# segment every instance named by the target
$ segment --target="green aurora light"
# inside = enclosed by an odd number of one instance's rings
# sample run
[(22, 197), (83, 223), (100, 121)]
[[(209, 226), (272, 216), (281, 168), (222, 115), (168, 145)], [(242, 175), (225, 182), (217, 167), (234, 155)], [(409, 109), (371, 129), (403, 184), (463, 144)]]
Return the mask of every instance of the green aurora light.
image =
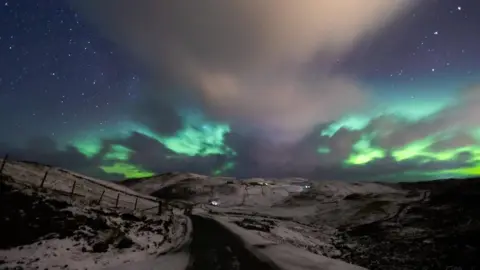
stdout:
[(233, 169), (234, 169), (235, 165), (235, 163), (231, 161), (226, 163), (221, 167), (222, 168), (217, 169), (212, 172), (212, 175), (217, 176), (223, 175), (224, 174)]
[(111, 151), (107, 153), (104, 157), (104, 160), (115, 160), (128, 161), (129, 158), (132, 151), (132, 150), (128, 148), (121, 145), (115, 144), (116, 145), (112, 145), (112, 147)]
[[(441, 178), (447, 175), (450, 177), (459, 177), (480, 176), (480, 139), (476, 137), (478, 143), (461, 147), (439, 150), (432, 149), (432, 146), (444, 138), (438, 134), (433, 135), (411, 142), (404, 146), (394, 149), (383, 149), (379, 147), (371, 145), (371, 136), (364, 135), (352, 148), (352, 153), (347, 160), (343, 161), (345, 165), (354, 166), (360, 166), (365, 165), (374, 160), (384, 158), (389, 154), (396, 162), (401, 162), (409, 160), (414, 160), (419, 163), (440, 162), (456, 162), (461, 154), (467, 154), (471, 157), (466, 161), (472, 166), (468, 167), (461, 167), (457, 168), (423, 172), (413, 171), (399, 174), (405, 176), (410, 176), (436, 178)], [(398, 175), (390, 177), (398, 179)]]
[[(372, 165), (373, 162), (387, 158), (399, 163), (413, 161), (419, 165), (438, 162), (458, 163), (458, 168), (432, 171), (408, 171), (391, 175), (378, 176), (378, 179), (428, 179), (448, 177), (480, 176), (480, 128), (467, 130), (476, 143), (459, 147), (452, 147), (448, 149), (435, 149), (436, 144), (463, 130), (453, 130), (443, 131), (409, 142), (402, 146), (389, 148), (382, 148), (374, 143), (384, 136), (389, 136), (392, 131), (384, 130), (372, 130), (369, 126), (370, 122), (377, 117), (384, 115), (390, 115), (405, 123), (414, 123), (419, 120), (430, 117), (446, 106), (445, 102), (426, 104), (415, 112), (416, 106), (397, 106), (388, 112), (380, 113), (348, 115), (320, 131), (319, 135), (325, 137), (333, 137), (340, 128), (363, 133), (359, 140), (352, 145), (350, 154), (341, 164), (345, 169)], [(92, 158), (102, 153), (101, 159), (105, 162), (100, 168), (106, 173), (122, 175), (127, 178), (134, 178), (150, 176), (156, 173), (144, 169), (139, 165), (130, 164), (129, 159), (134, 150), (125, 145), (121, 145), (121, 139), (125, 139), (136, 132), (156, 141), (172, 152), (164, 159), (186, 159), (193, 157), (224, 156), (228, 160), (210, 173), (217, 176), (230, 174), (237, 166), (235, 161), (236, 153), (232, 148), (226, 144), (225, 137), (231, 130), (229, 124), (209, 122), (200, 117), (185, 117), (184, 127), (171, 135), (162, 135), (157, 133), (145, 126), (131, 121), (125, 121), (107, 127), (103, 130), (85, 133), (76, 137), (64, 144), (71, 144), (87, 157)], [(334, 155), (328, 145), (315, 145), (316, 153), (326, 158), (330, 155)], [(111, 145), (109, 151), (102, 151), (102, 143), (104, 139), (120, 143)], [(460, 157), (468, 159), (460, 161)]]
[[(131, 122), (123, 122), (116, 126), (112, 126), (106, 131), (100, 131), (92, 133), (87, 133), (83, 136), (79, 136), (68, 142), (78, 149), (81, 153), (90, 158), (94, 157), (102, 151), (102, 140), (109, 139), (125, 139), (137, 132), (162, 144), (174, 153), (180, 155), (188, 157), (198, 156), (203, 157), (214, 155), (224, 155), (235, 156), (235, 152), (225, 144), (224, 139), (225, 135), (230, 132), (230, 127), (224, 124), (204, 123), (199, 127), (186, 123), (183, 129), (178, 131), (171, 136), (162, 136), (154, 132), (145, 126)], [(113, 144), (109, 152), (102, 157), (104, 161), (117, 161), (112, 165), (99, 167), (105, 172), (110, 173), (121, 174), (128, 178), (133, 178), (144, 177), (153, 175), (153, 173), (145, 170), (139, 166), (125, 163), (128, 159), (133, 150), (121, 145)], [(234, 166), (227, 164), (219, 171), (225, 171)]]
[[(348, 167), (365, 166), (376, 160), (385, 158), (389, 156), (398, 162), (413, 160), (421, 163), (454, 161), (462, 154), (468, 153), (470, 157), (468, 161), (471, 166), (453, 169), (424, 172), (411, 171), (396, 175), (397, 177), (438, 178), (447, 175), (454, 177), (463, 177), (480, 175), (480, 143), (452, 149), (433, 150), (432, 146), (444, 137), (437, 134), (428, 136), (397, 148), (389, 149), (384, 149), (373, 144), (375, 136), (382, 136), (382, 133), (365, 133), (352, 147), (350, 154), (343, 164)], [(116, 133), (118, 138), (126, 138), (135, 131), (157, 141), (177, 155), (169, 158), (186, 158), (195, 156), (204, 157), (211, 155), (223, 155), (235, 157), (235, 153), (229, 146), (225, 145), (225, 135), (230, 132), (229, 126), (220, 124), (208, 124), (198, 128), (187, 125), (172, 136), (160, 136), (144, 126), (132, 123), (124, 123)], [(115, 162), (111, 165), (100, 167), (107, 173), (121, 174), (128, 178), (134, 178), (150, 176), (155, 174), (140, 167), (127, 163), (132, 150), (124, 146), (114, 144), (109, 152), (103, 156), (103, 160)], [(99, 134), (95, 135), (91, 134), (83, 139), (74, 140), (73, 145), (86, 156), (93, 157), (101, 151), (103, 137)], [(235, 168), (235, 163), (233, 159), (224, 164), (219, 168), (213, 170), (212, 175), (224, 175)], [(349, 123), (349, 127), (355, 130), (362, 130), (366, 126), (361, 117), (351, 117), (349, 121), (342, 123)], [(332, 151), (327, 147), (318, 145), (317, 150), (318, 155), (328, 155)], [(471, 130), (471, 135), (480, 142), (480, 129)], [(322, 134), (328, 137), (328, 128)], [(382, 178), (388, 179), (389, 175)], [(357, 123), (352, 119), (358, 119)]]
[(137, 166), (132, 165), (127, 163), (118, 162), (108, 166), (100, 166), (100, 167), (105, 173), (112, 174), (120, 174), (124, 176), (126, 178), (136, 178), (149, 177), (154, 175), (154, 173), (142, 169)]
[(352, 165), (359, 165), (366, 164), (376, 159), (380, 159), (385, 157), (387, 155), (383, 149), (377, 147), (373, 147), (371, 144), (372, 135), (364, 135), (357, 143), (353, 145), (353, 152), (348, 158), (345, 162), (345, 164)]

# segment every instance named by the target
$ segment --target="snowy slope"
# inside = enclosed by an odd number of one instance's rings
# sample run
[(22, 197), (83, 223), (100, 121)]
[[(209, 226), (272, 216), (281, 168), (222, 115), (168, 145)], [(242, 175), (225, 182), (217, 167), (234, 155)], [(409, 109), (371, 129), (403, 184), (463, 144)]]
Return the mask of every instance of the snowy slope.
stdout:
[(39, 187), (46, 172), (48, 171), (43, 187), (47, 190), (56, 190), (69, 194), (75, 183), (74, 193), (86, 201), (93, 202), (99, 200), (102, 196), (102, 205), (111, 206), (115, 206), (116, 200), (119, 193), (119, 207), (130, 209), (134, 208), (136, 198), (140, 198), (137, 201), (137, 209), (153, 209), (148, 211), (154, 211), (157, 204), (157, 198), (134, 191), (123, 185), (119, 185), (114, 183), (93, 178), (86, 176), (60, 168), (52, 167), (40, 164), (34, 163), (14, 161), (8, 161), (4, 167), (3, 174), (10, 176), (18, 182), (30, 187)]
[(342, 261), (333, 259), (317, 254), (311, 252), (307, 252), (303, 249), (294, 246), (288, 243), (279, 243), (275, 241), (268, 241), (255, 231), (246, 230), (234, 224), (232, 224), (230, 219), (226, 217), (214, 217), (216, 216), (204, 215), (207, 217), (214, 219), (223, 226), (240, 237), (251, 252), (255, 254), (264, 260), (272, 261), (277, 267), (283, 270), (302, 270), (306, 269), (317, 270), (361, 270), (365, 268), (346, 263)]
[[(309, 267), (322, 265), (324, 269), (349, 269), (356, 266), (340, 266), (336, 263), (332, 263), (328, 258), (348, 258), (344, 247), (350, 245), (349, 240), (344, 238), (343, 234), (345, 230), (394, 219), (401, 215), (406, 206), (428, 198), (428, 193), (421, 190), (406, 189), (399, 185), (363, 182), (359, 183), (350, 183), (334, 181), (311, 181), (299, 178), (269, 179), (256, 178), (242, 179), (211, 177), (189, 174), (173, 173), (147, 179), (130, 180), (128, 184), (129, 188), (163, 198), (187, 200), (197, 204), (195, 213), (207, 213), (215, 219), (226, 219), (228, 223), (235, 225), (229, 227), (233, 232), (239, 227), (248, 232), (244, 237), (253, 237), (258, 241), (264, 241), (258, 252), (280, 264), (286, 269), (317, 269)], [(213, 199), (218, 205), (210, 204)]]
[[(67, 258), (68, 269), (81, 269), (83, 265), (90, 269), (200, 269), (191, 266), (206, 264), (213, 266), (237, 259), (239, 263), (251, 264), (249, 257), (252, 253), (259, 259), (252, 263), (272, 262), (275, 266), (270, 269), (364, 269), (351, 264), (357, 264), (370, 269), (435, 269), (453, 267), (468, 269), (480, 263), (477, 256), (480, 215), (476, 206), (480, 192), (480, 181), (439, 181), (415, 184), (350, 183), (333, 181), (316, 181), (299, 178), (267, 179), (260, 178), (242, 179), (206, 176), (188, 173), (170, 173), (148, 178), (127, 180), (120, 185), (80, 175), (73, 172), (32, 163), (12, 162), (5, 167), (4, 173), (16, 179), (20, 190), (30, 196), (40, 193), (49, 205), (52, 199), (68, 202), (71, 206), (53, 213), (42, 214), (36, 207), (45, 205), (41, 201), (16, 207), (28, 199), (22, 199), (17, 202), (1, 202), (0, 208), (21, 220), (11, 229), (3, 230), (2, 242), (20, 240), (34, 232), (39, 221), (59, 225), (62, 237), (46, 237), (8, 249), (0, 249), (0, 264), (11, 266), (19, 265), (62, 270), (61, 258)], [(170, 207), (185, 207), (184, 200), (195, 205), (191, 220), (182, 215), (183, 209), (176, 208), (159, 218), (164, 229), (156, 230), (150, 218), (141, 218), (156, 213), (158, 196), (170, 203)], [(83, 235), (77, 240), (66, 234), (61, 221), (73, 219), (85, 222), (84, 217), (104, 220), (108, 226), (100, 228), (88, 226), (87, 232), (96, 232), (93, 236), (84, 236), (85, 228), (74, 227), (74, 235)], [(121, 234), (115, 233), (115, 244), (125, 236), (134, 243), (132, 247), (120, 248), (111, 243), (106, 252), (90, 252), (98, 239), (102, 243), (120, 228)], [(198, 215), (220, 222), (228, 231), (221, 234), (211, 222), (194, 221)], [(136, 214), (142, 220), (132, 221), (130, 216), (122, 217), (122, 213), (132, 213), (133, 200), (139, 197)], [(249, 254), (235, 244), (229, 232), (242, 238)], [(11, 238), (13, 230), (32, 225), (31, 229), (19, 229), (24, 232)], [(37, 189), (47, 169), (49, 173), (42, 189)], [(216, 258), (206, 262), (202, 259), (212, 251)], [(101, 195), (105, 191), (101, 206), (92, 205)], [(76, 186), (74, 198), (68, 196), (74, 182)], [(145, 225), (154, 229), (146, 232), (138, 229)], [(119, 193), (119, 208), (113, 208)], [(50, 192), (52, 188), (63, 192)], [(0, 219), (0, 223), (9, 219)]]
[(145, 194), (150, 194), (161, 197), (164, 196), (187, 199), (199, 203), (207, 203), (211, 199), (218, 199), (222, 206), (226, 207), (239, 206), (267, 206), (269, 207), (280, 204), (291, 196), (315, 191), (317, 200), (335, 200), (342, 199), (347, 196), (353, 194), (365, 195), (366, 194), (404, 194), (405, 191), (377, 183), (348, 183), (336, 181), (322, 181), (312, 182), (306, 179), (298, 178), (272, 179), (252, 178), (254, 179), (238, 179), (222, 177), (210, 177), (195, 174), (171, 173), (143, 179), (133, 179), (121, 182), (132, 189)]
[[(250, 179), (240, 179), (204, 176), (192, 174), (170, 173), (146, 179), (128, 180), (128, 186), (134, 190), (163, 198), (187, 200), (208, 208), (212, 211), (226, 213), (253, 213), (260, 215), (284, 218), (292, 218), (302, 222), (327, 224), (336, 227), (356, 223), (368, 222), (394, 215), (401, 205), (406, 202), (417, 200), (421, 197), (420, 193), (412, 196), (411, 192), (394, 186), (377, 183), (350, 183), (335, 181), (310, 181), (301, 178), (267, 179), (258, 178)], [(217, 206), (208, 206), (211, 200), (218, 202)]]
[[(192, 230), (190, 222), (186, 217), (167, 212), (163, 215), (153, 215), (100, 205), (90, 206), (81, 200), (74, 200), (36, 189), (29, 188), (9, 177), (1, 176), (0, 218), (0, 240), (0, 269), (27, 269), (102, 269), (106, 268), (117, 269), (121, 266), (128, 264), (140, 264), (144, 265), (155, 261), (159, 254), (175, 250), (185, 245), (189, 239)], [(180, 270), (185, 268), (171, 268)]]

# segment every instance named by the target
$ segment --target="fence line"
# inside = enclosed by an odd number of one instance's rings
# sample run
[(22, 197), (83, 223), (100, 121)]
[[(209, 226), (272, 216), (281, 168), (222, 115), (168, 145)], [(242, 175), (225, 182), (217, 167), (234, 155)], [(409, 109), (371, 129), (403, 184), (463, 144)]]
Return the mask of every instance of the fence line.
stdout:
[[(68, 174), (75, 178), (87, 181), (95, 185), (100, 186), (106, 189), (113, 190), (113, 191), (122, 193), (129, 196), (134, 196), (147, 200), (154, 201), (158, 201), (152, 199), (145, 195), (141, 194), (134, 194), (127, 192), (123, 190), (118, 190), (113, 188), (108, 185), (95, 181), (91, 180), (93, 179), (86, 178), (75, 173), (58, 167), (58, 171)], [(127, 187), (123, 186), (121, 188), (128, 189)]]
[(0, 174), (2, 173), (6, 163), (8, 159), (8, 154), (6, 154), (4, 158), (0, 167)]
[[(155, 199), (139, 194), (133, 194), (120, 187), (116, 189), (106, 183), (104, 184), (81, 176), (62, 169), (42, 165), (43, 170), (39, 170), (39, 164), (23, 162), (9, 161), (7, 153), (0, 166), (0, 175), (10, 176), (14, 182), (25, 186), (29, 188), (37, 188), (54, 192), (73, 199), (80, 197), (87, 200), (89, 204), (106, 205), (111, 207), (129, 209), (133, 211), (144, 212), (148, 211), (158, 215), (162, 214), (164, 205), (160, 199)], [(32, 168), (25, 170), (29, 166)], [(17, 169), (17, 174), (14, 173)]]

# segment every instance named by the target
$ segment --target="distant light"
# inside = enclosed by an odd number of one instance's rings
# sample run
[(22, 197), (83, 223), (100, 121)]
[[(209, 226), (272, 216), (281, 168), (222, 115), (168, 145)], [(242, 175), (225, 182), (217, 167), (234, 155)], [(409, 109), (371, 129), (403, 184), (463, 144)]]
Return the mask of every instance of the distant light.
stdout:
[(440, 32), (436, 31), (435, 30), (434, 35), (438, 35), (439, 33)]
[(460, 11), (463, 9), (461, 8), (463, 7), (459, 6), (456, 8)]
[(218, 206), (219, 204), (219, 202), (217, 201), (211, 201), (210, 204), (214, 206)]

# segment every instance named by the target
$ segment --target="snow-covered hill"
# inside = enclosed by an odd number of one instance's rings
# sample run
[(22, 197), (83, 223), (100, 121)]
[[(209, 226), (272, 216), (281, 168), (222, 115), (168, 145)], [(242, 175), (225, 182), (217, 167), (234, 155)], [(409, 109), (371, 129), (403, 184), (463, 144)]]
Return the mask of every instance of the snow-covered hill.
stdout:
[[(71, 198), (58, 193), (25, 185), (24, 180), (17, 180), (9, 176), (0, 175), (0, 243), (0, 269), (103, 269), (107, 267), (115, 270), (128, 263), (133, 264), (154, 260), (159, 254), (174, 250), (181, 246), (191, 231), (188, 219), (180, 215), (175, 215), (171, 212), (166, 212), (162, 215), (154, 215), (144, 212), (112, 207), (107, 204), (89, 204), (87, 200)], [(29, 168), (18, 163), (17, 168)]]
[(126, 185), (134, 190), (170, 200), (177, 199), (189, 201), (197, 205), (196, 210), (199, 214), (205, 213), (228, 224), (248, 230), (254, 236), (276, 245), (288, 244), (312, 253), (342, 260), (371, 269), (469, 269), (480, 264), (480, 258), (476, 255), (480, 250), (480, 212), (477, 206), (480, 193), (480, 180), (463, 180), (435, 181), (427, 183), (390, 184), (376, 183), (350, 183), (334, 181), (319, 181), (294, 178), (280, 179), (239, 179), (203, 176), (192, 174), (170, 173), (150, 178), (129, 180)]
[[(169, 190), (174, 198), (178, 195), (175, 189), (187, 187), (180, 194), (188, 193), (190, 197), (178, 197), (183, 200), (192, 199), (197, 205), (192, 216), (184, 216), (182, 209), (175, 209), (175, 204), (164, 204), (172, 211), (164, 211), (162, 215), (157, 214), (157, 198), (116, 184), (88, 177), (66, 170), (29, 162), (9, 162), (4, 168), (0, 183), (0, 226), (4, 229), (0, 233), (0, 267), (17, 267), (14, 269), (139, 269), (195, 270), (216, 268), (220, 265), (222, 270), (258, 269), (266, 270), (279, 269), (345, 269), (359, 270), (363, 268), (327, 257), (322, 253), (308, 251), (301, 244), (306, 238), (290, 237), (288, 242), (269, 241), (269, 248), (254, 247), (245, 237), (241, 224), (230, 218), (220, 222), (214, 220), (219, 215), (212, 212), (206, 215), (203, 203), (212, 198), (205, 191), (212, 190), (226, 202), (231, 197), (231, 205), (249, 206), (240, 202), (235, 203), (235, 194), (230, 190), (225, 190), (225, 184), (229, 183), (236, 187), (261, 191), (260, 187), (268, 187), (260, 180), (251, 179), (238, 186), (233, 179), (213, 178), (191, 174), (170, 177), (158, 182), (150, 180), (150, 186), (160, 186), (159, 193)], [(277, 196), (267, 188), (271, 195), (262, 199), (263, 194), (245, 194), (247, 202), (257, 205), (270, 206)], [(290, 192), (299, 192), (308, 185), (303, 180), (295, 183), (277, 183), (276, 188), (284, 190), (284, 195)], [(134, 211), (131, 207), (129, 197), (140, 198), (145, 202)], [(155, 211), (142, 211), (152, 205)], [(279, 231), (279, 235), (288, 235), (283, 231)], [(257, 239), (267, 239), (259, 235)]]
[(220, 177), (210, 177), (193, 174), (171, 173), (149, 178), (127, 180), (124, 184), (136, 191), (167, 199), (186, 200), (218, 212), (256, 213), (262, 215), (295, 219), (302, 222), (320, 222), (331, 225), (336, 225), (352, 224), (353, 220), (360, 222), (367, 222), (374, 218), (384, 218), (394, 214), (401, 203), (420, 199), (422, 194), (409, 191), (394, 186), (377, 183), (350, 183), (335, 181), (311, 181), (301, 178), (267, 179), (258, 178), (252, 179), (239, 179)]
[(37, 163), (29, 162), (13, 161), (9, 160), (5, 165), (2, 173), (14, 179), (17, 183), (25, 185), (27, 187), (38, 187), (43, 184), (44, 191), (59, 191), (57, 195), (70, 193), (73, 189), (76, 198), (80, 198), (86, 202), (92, 202), (97, 201), (101, 198), (102, 205), (107, 206), (116, 206), (117, 196), (119, 196), (118, 205), (121, 208), (134, 209), (136, 200), (136, 209), (152, 209), (147, 211), (156, 212), (157, 198), (137, 192), (123, 185), (119, 185), (112, 182), (100, 180), (61, 168), (53, 167)]
[(273, 206), (284, 203), (289, 198), (296, 195), (305, 194), (316, 194), (315, 200), (329, 201), (341, 199), (353, 194), (362, 195), (405, 194), (405, 191), (399, 188), (395, 188), (390, 185), (385, 185), (378, 183), (349, 183), (337, 181), (310, 181), (306, 179), (298, 178), (270, 179), (255, 178), (249, 179), (238, 179), (227, 177), (210, 177), (196, 174), (186, 173), (168, 173), (152, 177), (137, 179), (129, 179), (121, 183), (134, 190), (144, 194), (149, 194), (158, 197), (168, 197), (182, 199), (187, 199), (197, 203), (207, 203), (212, 199), (217, 199), (222, 206), (227, 207), (247, 205), (250, 206)]
[[(480, 212), (477, 205), (480, 194), (480, 180), (457, 180), (407, 184), (359, 183), (308, 180), (299, 178), (269, 179), (258, 178), (244, 179), (204, 176), (195, 174), (170, 173), (142, 179), (131, 179), (118, 184), (91, 178), (69, 171), (33, 163), (9, 162), (4, 169), (8, 184), (0, 189), (2, 228), (0, 238), (6, 246), (0, 246), (0, 265), (63, 269), (62, 260), (68, 260), (66, 269), (82, 269), (82, 265), (90, 269), (153, 269), (159, 265), (177, 269), (209, 269), (220, 266), (222, 270), (243, 269), (321, 269), (363, 269), (355, 264), (370, 269), (469, 269), (480, 264), (478, 253), (480, 249)], [(172, 210), (156, 216), (159, 199)], [(138, 206), (134, 212), (132, 198), (137, 198)], [(48, 170), (48, 175), (41, 189), (40, 183)], [(192, 214), (183, 215), (193, 205)], [(71, 196), (73, 182), (76, 196)], [(175, 252), (164, 252), (176, 246)], [(103, 197), (102, 204), (97, 203)]]

